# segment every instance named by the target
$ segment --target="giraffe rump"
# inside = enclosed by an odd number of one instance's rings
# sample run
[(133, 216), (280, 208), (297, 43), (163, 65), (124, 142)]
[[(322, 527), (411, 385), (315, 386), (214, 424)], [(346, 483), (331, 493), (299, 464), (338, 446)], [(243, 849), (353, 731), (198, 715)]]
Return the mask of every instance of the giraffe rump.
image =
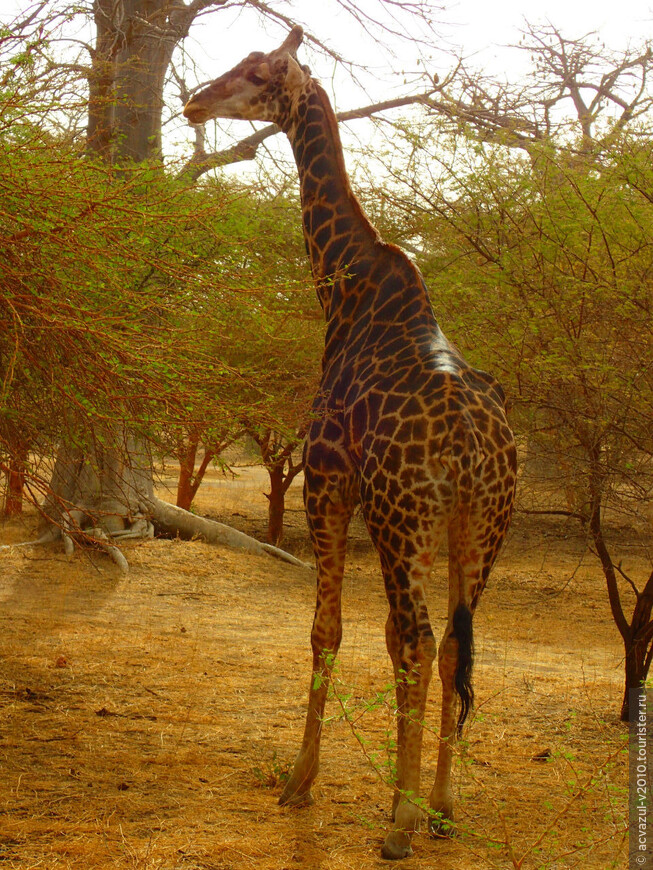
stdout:
[(454, 681), (455, 688), (460, 698), (461, 706), (457, 724), (458, 733), (460, 737), (463, 725), (473, 704), (474, 696), (471, 680), (474, 653), (473, 640), (472, 612), (467, 605), (461, 603), (456, 606), (453, 616), (453, 633), (458, 643), (458, 658)]

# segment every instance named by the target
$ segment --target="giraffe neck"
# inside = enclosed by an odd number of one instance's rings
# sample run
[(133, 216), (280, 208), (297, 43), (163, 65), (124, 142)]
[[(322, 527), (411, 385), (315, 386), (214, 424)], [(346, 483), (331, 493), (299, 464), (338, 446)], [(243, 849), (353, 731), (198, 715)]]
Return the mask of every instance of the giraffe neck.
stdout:
[(292, 145), (299, 172), (304, 236), (319, 297), (327, 323), (323, 361), (323, 385), (330, 389), (341, 375), (346, 379), (352, 376), (346, 367), (354, 361), (357, 365), (381, 342), (388, 342), (394, 337), (404, 342), (429, 346), (449, 347), (437, 324), (421, 274), (401, 249), (383, 241), (363, 211), (350, 186), (345, 166), (336, 118), (326, 94), (319, 84), (310, 79), (285, 129)]
[(381, 242), (378, 232), (365, 215), (351, 188), (346, 170), (336, 118), (327, 95), (317, 82), (310, 80), (306, 91), (300, 100), (288, 133), (295, 157), (299, 173), (304, 235), (313, 275), (318, 283), (318, 293), (328, 319), (330, 298), (329, 286), (352, 269)]

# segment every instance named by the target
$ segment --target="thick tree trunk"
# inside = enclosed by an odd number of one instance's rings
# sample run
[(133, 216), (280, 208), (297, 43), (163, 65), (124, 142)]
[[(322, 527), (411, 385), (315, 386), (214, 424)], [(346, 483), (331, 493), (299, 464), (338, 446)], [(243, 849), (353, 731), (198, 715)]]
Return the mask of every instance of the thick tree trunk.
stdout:
[(197, 516), (163, 501), (154, 495), (149, 459), (132, 441), (123, 446), (97, 448), (89, 462), (89, 453), (78, 450), (62, 449), (56, 460), (51, 486), (51, 492), (42, 507), (42, 521), (39, 533), (43, 542), (62, 537), (72, 552), (73, 543), (97, 545), (106, 550), (126, 573), (127, 563), (111, 541), (134, 537), (148, 537), (155, 533), (178, 536), (184, 539), (202, 538), (208, 542), (242, 549), (258, 555), (268, 554), (305, 568), (311, 567), (285, 552), (220, 523)]
[(109, 162), (114, 122), (114, 106), (115, 100), (114, 89), (116, 73), (116, 56), (120, 42), (116, 24), (116, 5), (114, 0), (94, 0), (93, 6), (96, 29), (95, 45), (92, 51), (92, 66), (88, 79), (89, 94), (86, 145), (88, 151), (97, 154), (105, 162)]
[(102, 440), (98, 440), (94, 449), (84, 450), (63, 446), (58, 453), (50, 485), (50, 491), (42, 507), (41, 533), (51, 524), (62, 534), (79, 534), (88, 529), (101, 529), (106, 535), (117, 536), (129, 531), (133, 524), (143, 518), (141, 504), (154, 496), (150, 456), (130, 435), (118, 440), (115, 433), (105, 433)]
[(195, 16), (208, 5), (222, 6), (226, 0), (202, 0), (188, 5), (170, 0), (124, 0), (118, 4), (113, 0), (94, 0), (93, 7), (96, 35), (95, 45), (92, 51), (92, 68), (89, 78), (89, 113), (87, 131), (87, 148), (108, 161), (112, 159), (117, 163), (151, 161), (159, 161), (161, 157), (161, 120), (165, 77), (175, 48), (186, 35)]
[[(157, 163), (161, 156), (161, 119), (165, 76), (176, 44), (186, 35), (195, 16), (205, 7), (225, 5), (226, 0), (196, 0), (188, 5), (172, 0), (93, 0), (97, 36), (92, 55), (93, 67), (89, 80), (89, 117), (87, 131), (87, 149), (124, 170), (132, 163)], [(127, 563), (110, 541), (117, 538), (152, 534), (154, 529), (188, 538), (196, 536), (259, 553), (274, 553), (302, 565), (299, 561), (226, 526), (199, 518), (154, 497), (152, 463), (147, 451), (128, 432), (95, 432), (94, 446), (83, 450), (64, 443), (57, 456), (50, 492), (43, 505), (40, 541), (62, 536), (69, 551), (77, 543), (93, 543), (105, 549), (125, 571)], [(189, 506), (206, 466), (193, 476), (190, 457), (185, 465), (183, 501)]]
[(168, 5), (160, 0), (124, 0), (120, 7), (125, 25), (116, 59), (114, 133), (121, 161), (158, 161), (161, 157), (161, 117), (163, 106), (163, 90), (165, 77), (176, 43), (171, 33), (166, 33)]
[[(89, 107), (86, 148), (106, 162), (125, 163), (159, 159), (164, 77), (175, 46), (187, 32), (196, 12), (172, 0), (92, 0), (97, 39), (91, 53), (92, 69), (89, 78)], [(42, 526), (70, 540), (72, 536), (82, 536), (89, 530), (112, 536), (131, 534), (148, 525), (147, 518), (142, 516), (140, 505), (153, 497), (153, 475), (150, 456), (128, 433), (96, 432), (94, 446), (84, 451), (64, 443), (57, 456), (50, 492), (44, 503)]]

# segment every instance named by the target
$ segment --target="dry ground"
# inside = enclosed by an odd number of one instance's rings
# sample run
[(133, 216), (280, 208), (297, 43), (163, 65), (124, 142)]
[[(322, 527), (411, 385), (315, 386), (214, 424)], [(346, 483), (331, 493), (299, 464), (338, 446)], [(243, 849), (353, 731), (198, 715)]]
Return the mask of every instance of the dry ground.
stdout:
[[(278, 809), (279, 780), (292, 761), (301, 736), (310, 665), (309, 635), (314, 599), (314, 576), (291, 565), (193, 542), (154, 540), (126, 546), (132, 573), (125, 579), (105, 557), (77, 555), (70, 561), (56, 549), (14, 549), (0, 554), (0, 868), (158, 868), (186, 870), (295, 870), (366, 870), (383, 866), (378, 852), (388, 825), (391, 796), (384, 748), (392, 727), (392, 710), (383, 693), (391, 678), (384, 642), (385, 600), (375, 559), (359, 518), (353, 524), (345, 586), (344, 639), (338, 667), (337, 696), (330, 703), (314, 807), (298, 810)], [(415, 855), (401, 869), (530, 868), (604, 870), (626, 866), (626, 783), (625, 728), (617, 721), (622, 675), (620, 644), (599, 572), (581, 539), (562, 523), (534, 524), (518, 518), (476, 617), (476, 707), (454, 770), (459, 834), (451, 841), (415, 836)], [(248, 469), (232, 483), (214, 475), (199, 493), (197, 509), (261, 535), (265, 527), (260, 471)], [(433, 680), (423, 763), (425, 790), (431, 786), (436, 758), (439, 685)], [(286, 547), (309, 557), (297, 487), (291, 496)], [(433, 582), (431, 611), (437, 636), (441, 635), (446, 607), (444, 560), (440, 558)], [(28, 525), (0, 527), (0, 542), (24, 539), (32, 532)], [(356, 722), (344, 721), (342, 704)]]

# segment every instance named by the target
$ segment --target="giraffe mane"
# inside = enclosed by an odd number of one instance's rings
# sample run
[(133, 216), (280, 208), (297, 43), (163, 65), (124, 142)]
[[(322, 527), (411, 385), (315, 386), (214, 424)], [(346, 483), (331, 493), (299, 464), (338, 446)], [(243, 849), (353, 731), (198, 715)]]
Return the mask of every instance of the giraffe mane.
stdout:
[(320, 101), (324, 110), (326, 120), (329, 126), (329, 131), (338, 147), (335, 150), (335, 157), (340, 171), (345, 182), (347, 195), (363, 225), (368, 226), (374, 241), (386, 246), (378, 230), (370, 220), (360, 203), (351, 186), (344, 158), (339, 131), (338, 123), (332, 106), (326, 91), (317, 79), (311, 78)]

